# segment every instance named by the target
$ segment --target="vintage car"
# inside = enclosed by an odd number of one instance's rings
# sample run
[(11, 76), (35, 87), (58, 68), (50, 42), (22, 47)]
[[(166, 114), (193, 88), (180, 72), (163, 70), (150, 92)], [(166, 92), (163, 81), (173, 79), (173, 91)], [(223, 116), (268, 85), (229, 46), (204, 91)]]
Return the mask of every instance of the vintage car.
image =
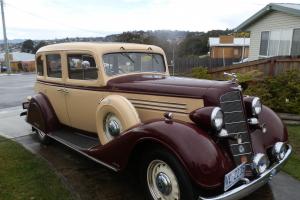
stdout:
[(28, 98), (28, 101), (23, 103), (23, 115), (27, 115), (26, 120), (37, 134), (41, 142), (45, 144), (54, 139), (98, 163), (119, 172), (133, 165), (138, 172), (149, 199), (159, 200), (224, 199), (239, 199), (251, 193), (269, 181), (280, 169), (290, 156), (292, 148), (288, 143), (287, 129), (277, 115), (271, 109), (261, 104), (259, 97), (244, 96), (235, 77), (228, 81), (216, 81), (174, 77), (169, 75), (166, 57), (162, 49), (152, 45), (117, 43), (65, 43), (46, 46), (38, 50), (36, 57), (37, 77), (35, 87), (36, 95)]

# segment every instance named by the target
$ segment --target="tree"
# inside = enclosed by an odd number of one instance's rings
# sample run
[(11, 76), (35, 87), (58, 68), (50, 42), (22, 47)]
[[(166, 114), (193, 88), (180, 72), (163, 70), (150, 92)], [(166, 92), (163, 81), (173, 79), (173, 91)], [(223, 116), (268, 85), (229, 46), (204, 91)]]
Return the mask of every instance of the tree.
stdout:
[(40, 41), (34, 48), (34, 49), (33, 53), (35, 53), (42, 47), (48, 45), (48, 43), (44, 41)]
[(34, 45), (33, 41), (29, 39), (30, 40), (25, 40), (22, 45), (21, 50), (21, 52), (31, 53), (34, 52)]

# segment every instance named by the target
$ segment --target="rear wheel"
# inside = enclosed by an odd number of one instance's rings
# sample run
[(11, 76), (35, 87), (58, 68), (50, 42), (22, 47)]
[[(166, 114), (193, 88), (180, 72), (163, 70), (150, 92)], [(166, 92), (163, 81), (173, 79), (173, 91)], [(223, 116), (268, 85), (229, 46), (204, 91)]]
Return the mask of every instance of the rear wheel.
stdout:
[(146, 158), (142, 160), (141, 165), (140, 177), (143, 183), (149, 199), (154, 200), (191, 200), (196, 198), (194, 193), (193, 186), (189, 178), (184, 169), (173, 154), (163, 149), (159, 149), (151, 152), (148, 152)]

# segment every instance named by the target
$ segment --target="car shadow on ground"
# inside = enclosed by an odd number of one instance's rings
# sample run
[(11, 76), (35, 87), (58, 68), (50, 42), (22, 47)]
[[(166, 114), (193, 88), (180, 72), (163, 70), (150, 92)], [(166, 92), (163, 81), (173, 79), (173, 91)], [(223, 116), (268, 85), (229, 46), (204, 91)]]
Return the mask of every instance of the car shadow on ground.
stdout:
[[(37, 136), (34, 134), (21, 137), (14, 139), (33, 153), (37, 154), (47, 161), (49, 164), (61, 178), (64, 183), (72, 192), (75, 199), (88, 200), (96, 199), (107, 200), (143, 200), (145, 197), (143, 190), (138, 180), (138, 172), (130, 171), (128, 170), (123, 173), (116, 173), (88, 159), (55, 141), (48, 145), (41, 145), (38, 140)], [(266, 200), (270, 200), (274, 199), (271, 187), (267, 184), (249, 196), (243, 199), (246, 200), (254, 199), (258, 200), (262, 199)]]

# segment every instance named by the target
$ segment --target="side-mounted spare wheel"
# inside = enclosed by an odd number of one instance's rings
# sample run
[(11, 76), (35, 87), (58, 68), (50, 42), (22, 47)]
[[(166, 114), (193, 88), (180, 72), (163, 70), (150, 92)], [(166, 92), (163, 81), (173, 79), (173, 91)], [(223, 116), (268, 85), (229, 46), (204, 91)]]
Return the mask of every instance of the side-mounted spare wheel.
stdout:
[(96, 114), (96, 123), (98, 135), (101, 143), (103, 145), (114, 139), (116, 137), (120, 135), (125, 130), (135, 125), (140, 123), (140, 119), (136, 110), (129, 100), (122, 96), (118, 95), (110, 95), (102, 100), (97, 109)]

